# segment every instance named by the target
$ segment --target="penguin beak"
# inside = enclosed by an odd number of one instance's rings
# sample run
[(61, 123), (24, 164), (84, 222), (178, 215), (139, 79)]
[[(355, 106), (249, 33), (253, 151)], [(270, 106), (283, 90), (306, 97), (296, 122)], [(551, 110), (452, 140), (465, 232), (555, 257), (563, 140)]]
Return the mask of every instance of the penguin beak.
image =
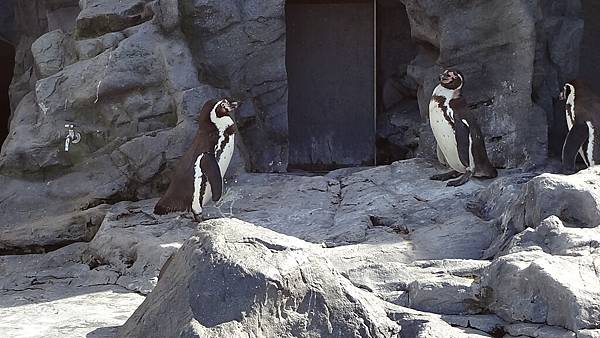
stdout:
[(561, 100), (561, 101), (566, 99), (565, 92), (563, 91), (561, 91), (559, 95), (559, 100)]
[(232, 108), (233, 109), (237, 109), (239, 106), (239, 102), (237, 101), (232, 101), (230, 104)]

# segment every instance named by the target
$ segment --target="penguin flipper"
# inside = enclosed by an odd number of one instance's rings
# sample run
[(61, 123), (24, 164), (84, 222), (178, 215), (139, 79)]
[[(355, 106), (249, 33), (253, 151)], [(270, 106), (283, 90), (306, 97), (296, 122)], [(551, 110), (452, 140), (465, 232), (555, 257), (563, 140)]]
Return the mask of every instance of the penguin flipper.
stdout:
[(200, 166), (203, 174), (207, 177), (208, 181), (210, 184), (212, 195), (212, 200), (216, 202), (221, 198), (223, 190), (223, 178), (222, 178), (218, 162), (215, 157), (213, 153), (205, 153), (200, 162)]
[(455, 120), (455, 136), (459, 158), (462, 164), (467, 168), (471, 167), (470, 159), (471, 143), (472, 145), (471, 139), (470, 126), (465, 119)]
[(580, 148), (585, 142), (589, 136), (589, 132), (587, 126), (584, 124), (575, 124), (568, 133), (563, 145), (562, 154), (562, 161), (563, 167), (567, 170), (573, 171), (575, 168), (576, 158)]

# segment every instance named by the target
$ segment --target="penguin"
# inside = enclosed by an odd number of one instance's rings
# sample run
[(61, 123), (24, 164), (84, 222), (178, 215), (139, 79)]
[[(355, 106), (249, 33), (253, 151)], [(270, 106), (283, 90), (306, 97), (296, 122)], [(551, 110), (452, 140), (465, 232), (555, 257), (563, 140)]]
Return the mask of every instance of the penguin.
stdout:
[(177, 164), (168, 189), (155, 206), (154, 213), (160, 215), (179, 211), (183, 212), (192, 211), (195, 221), (200, 222), (202, 215), (202, 207), (212, 199), (215, 203), (221, 198), (223, 191), (223, 177), (230, 163), (234, 149), (235, 123), (229, 114), (237, 108), (240, 103), (224, 98), (219, 100), (211, 100), (205, 103), (198, 116), (198, 130), (191, 146), (184, 154)]
[(577, 81), (572, 81), (565, 84), (559, 96), (559, 100), (566, 100), (565, 107), (565, 115), (568, 129), (568, 133), (563, 144), (562, 155), (562, 159), (563, 169), (565, 173), (574, 172), (575, 168), (577, 155), (579, 154), (587, 167), (594, 166), (599, 162), (600, 150), (600, 141), (598, 138), (600, 130), (600, 97), (588, 89), (584, 84)]
[(461, 93), (464, 83), (464, 77), (458, 70), (447, 69), (440, 76), (440, 83), (434, 90), (429, 106), (429, 118), (431, 127), (437, 143), (437, 155), (441, 163), (453, 169), (451, 172), (432, 176), (432, 180), (446, 181), (454, 178), (458, 179), (447, 182), (448, 186), (459, 186), (465, 184), (472, 176), (479, 177), (493, 178), (497, 177), (497, 171), (490, 162), (487, 155), (483, 136), (475, 118), (468, 108), (467, 104)]

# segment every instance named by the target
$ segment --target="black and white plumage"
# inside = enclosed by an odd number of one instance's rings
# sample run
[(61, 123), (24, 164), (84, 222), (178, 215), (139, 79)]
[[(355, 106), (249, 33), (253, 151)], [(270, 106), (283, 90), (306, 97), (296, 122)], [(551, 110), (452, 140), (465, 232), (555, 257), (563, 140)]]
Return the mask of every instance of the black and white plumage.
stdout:
[(452, 168), (451, 172), (430, 177), (434, 180), (447, 180), (461, 176), (459, 179), (448, 182), (448, 186), (458, 186), (467, 182), (472, 176), (493, 178), (497, 176), (497, 172), (488, 159), (483, 136), (476, 120), (468, 108), (466, 102), (461, 93), (464, 83), (464, 77), (459, 71), (450, 69), (443, 72), (440, 76), (440, 83), (434, 90), (429, 107), (429, 118), (431, 127), (437, 143), (437, 151), (440, 162)]
[(177, 164), (175, 173), (166, 192), (155, 206), (154, 213), (160, 215), (180, 211), (192, 211), (196, 220), (202, 215), (203, 206), (211, 200), (217, 201), (221, 198), (223, 191), (223, 178), (231, 160), (234, 149), (235, 125), (230, 113), (238, 107), (238, 103), (227, 99), (206, 101), (198, 117), (198, 130), (191, 147), (187, 150)]
[(563, 145), (562, 154), (562, 159), (563, 167), (565, 172), (571, 172), (575, 170), (577, 154), (579, 154), (587, 167), (595, 165), (600, 161), (600, 141), (597, 133), (600, 126), (600, 97), (587, 88), (582, 82), (574, 81), (565, 84), (563, 90), (560, 94), (560, 100), (566, 100), (565, 107), (565, 114), (567, 125), (569, 131)]

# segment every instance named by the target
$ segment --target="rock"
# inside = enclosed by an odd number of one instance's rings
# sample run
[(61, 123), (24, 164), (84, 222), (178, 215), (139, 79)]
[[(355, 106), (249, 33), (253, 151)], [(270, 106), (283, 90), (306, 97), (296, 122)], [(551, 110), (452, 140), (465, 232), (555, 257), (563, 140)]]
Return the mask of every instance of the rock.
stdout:
[(566, 227), (592, 228), (600, 225), (600, 198), (595, 177), (598, 175), (598, 169), (591, 168), (572, 175), (542, 174), (532, 179), (525, 177), (508, 186), (506, 180), (515, 180), (512, 178), (502, 179), (492, 184), (478, 193), (479, 206), (475, 208), (481, 216), (487, 219), (496, 219), (499, 223), (503, 233), (494, 242), (487, 251), (485, 257), (490, 257), (495, 255), (504, 248), (511, 237), (529, 227), (536, 228), (546, 217), (557, 215)]
[[(12, 337), (22, 337), (26, 335), (33, 337), (57, 337), (61, 336), (82, 337), (98, 328), (120, 326), (143, 300), (142, 296), (115, 285), (119, 274), (104, 266), (92, 268), (86, 263), (84, 258), (87, 244), (77, 243), (47, 254), (37, 255), (0, 256), (0, 273), (3, 277), (0, 283), (0, 315), (3, 319), (0, 323), (0, 329), (4, 335)], [(34, 328), (31, 323), (35, 323)]]
[(196, 228), (196, 224), (191, 220), (186, 220), (176, 216), (159, 220), (152, 212), (157, 199), (133, 203), (129, 202), (124, 202), (114, 205), (107, 214), (97, 234), (89, 244), (87, 251), (90, 260), (93, 264), (106, 265), (118, 272), (119, 276), (115, 283), (127, 289), (147, 295), (156, 286), (160, 270), (167, 260), (180, 248), (184, 241), (192, 235)]
[(58, 1), (45, 1), (48, 7), (46, 15), (48, 22), (48, 31), (61, 30), (66, 33), (72, 34), (75, 33), (76, 19), (80, 11), (77, 0), (60, 0)]
[(244, 2), (242, 6), (233, 0), (216, 1), (208, 0), (186, 0), (179, 3), (182, 29), (191, 46), (195, 61), (203, 80), (216, 87), (228, 87), (245, 102), (236, 115), (236, 119), (246, 153), (245, 158), (248, 169), (252, 171), (269, 172), (285, 172), (287, 167), (287, 77), (285, 63), (285, 32), (284, 1), (276, 0), (257, 2)]
[(150, 7), (146, 6), (145, 1), (139, 0), (84, 0), (79, 2), (82, 9), (77, 18), (77, 32), (80, 37), (93, 37), (102, 35), (106, 33), (120, 31), (144, 22), (152, 18), (154, 14)]
[(466, 328), (472, 328), (489, 333), (495, 335), (504, 330), (504, 326), (508, 324), (496, 315), (445, 315), (441, 317), (441, 318), (448, 323), (453, 326), (458, 326)]
[(72, 53), (72, 47), (68, 45), (71, 44), (70, 38), (60, 30), (55, 30), (43, 35), (34, 42), (31, 47), (35, 65), (41, 79), (55, 74), (62, 70), (64, 67), (74, 62), (75, 57)]
[(575, 338), (575, 333), (561, 328), (542, 325), (531, 324), (523, 323), (513, 324), (505, 326), (505, 329), (507, 333), (513, 336), (520, 336), (546, 338)]
[[(226, 214), (280, 232), (312, 242), (335, 246), (360, 243), (375, 243), (383, 240), (406, 241), (397, 245), (404, 247), (410, 243), (411, 248), (402, 250), (405, 261), (454, 258), (461, 259), (478, 259), (496, 236), (496, 225), (465, 211), (473, 194), (491, 181), (475, 180), (457, 189), (447, 189), (444, 182), (429, 181), (429, 176), (445, 169), (434, 167), (430, 162), (415, 159), (397, 162), (390, 166), (384, 166), (356, 172), (343, 171), (322, 177), (313, 177), (293, 175), (262, 175), (244, 174), (227, 183), (227, 191), (219, 205), (221, 211), (208, 209), (208, 213), (214, 217)], [(290, 222), (304, 225), (301, 227), (289, 226)]]
[(482, 331), (470, 328), (454, 327), (445, 322), (438, 316), (398, 307), (389, 307), (387, 315), (402, 326), (401, 337), (429, 338), (467, 338), (492, 337)]
[(167, 32), (171, 32), (179, 27), (181, 19), (178, 6), (179, 2), (175, 0), (159, 0), (158, 5), (155, 9), (155, 14), (163, 30)]
[(557, 216), (550, 216), (534, 229), (529, 228), (518, 234), (513, 237), (502, 254), (511, 253), (522, 251), (529, 250), (533, 247), (540, 248), (545, 252), (554, 255), (579, 256), (587, 255), (595, 253), (600, 253), (600, 227), (592, 228), (566, 228)]
[[(118, 333), (118, 337), (170, 337), (200, 335), (236, 336), (245, 332), (260, 336), (310, 335), (348, 337), (397, 337), (401, 327), (388, 319), (384, 311), (377, 306), (378, 302), (376, 298), (354, 287), (333, 269), (326, 259), (316, 252), (319, 247), (245, 223), (233, 220), (217, 220), (205, 223), (201, 231), (185, 243), (168, 266), (156, 288)], [(176, 321), (163, 322), (159, 318), (166, 311), (179, 314)], [(222, 307), (223, 298), (230, 305)]]
[[(422, 49), (409, 68), (409, 73), (419, 85), (419, 103), (422, 116), (426, 116), (431, 93), (437, 83), (438, 75), (443, 67), (454, 67), (461, 70), (465, 78), (464, 95), (478, 116), (492, 163), (503, 167), (515, 167), (527, 162), (539, 162), (545, 158), (547, 138), (545, 112), (531, 101), (531, 84), (536, 46), (536, 3), (528, 1), (517, 1), (509, 4), (503, 1), (488, 1), (472, 5), (457, 1), (450, 1), (441, 6), (437, 1), (423, 1), (403, 0), (409, 14), (412, 38), (429, 47)], [(455, 27), (470, 27), (470, 34), (463, 34), (464, 30)], [(434, 148), (434, 143), (421, 146)], [(521, 125), (528, 125), (527, 129), (521, 129)], [(496, 13), (492, 17), (485, 13)]]
[(78, 56), (80, 60), (85, 60), (90, 59), (97, 56), (103, 52), (107, 50), (112, 48), (116, 48), (121, 41), (127, 37), (122, 32), (115, 32), (106, 34), (100, 37), (76, 41), (75, 46)]
[(385, 263), (378, 263), (382, 260), (377, 256), (376, 262), (369, 261), (368, 256), (374, 256), (367, 251), (363, 257), (350, 260), (347, 254), (336, 247), (329, 256), (336, 268), (357, 287), (372, 292), (380, 298), (397, 305), (434, 313), (453, 314), (473, 312), (479, 312), (479, 276), (487, 263), (482, 261), (454, 260), (432, 261), (422, 261), (401, 263), (387, 258)]
[[(445, 170), (421, 159), (397, 162), (392, 165), (359, 172), (341, 180), (341, 199), (334, 223), (340, 227), (339, 240), (350, 237), (346, 229), (349, 225), (365, 230), (382, 228), (390, 228), (410, 239), (413, 246), (413, 260), (447, 259), (451, 258), (464, 259), (478, 259), (494, 238), (497, 230), (493, 222), (487, 222), (466, 211), (470, 196), (490, 181), (474, 180), (457, 189), (447, 189), (444, 182), (429, 181), (429, 176)], [(346, 241), (355, 241), (358, 239), (350, 238)]]
[[(106, 338), (111, 337), (106, 328), (120, 326), (143, 300), (143, 296), (130, 292), (125, 292), (120, 288), (101, 286), (91, 286), (93, 287), (60, 289), (29, 290), (16, 292), (0, 292), (0, 315), (3, 319), (0, 325), (3, 335), (10, 337), (22, 337), (26, 335), (33, 337), (89, 337)], [(31, 324), (35, 322), (35, 329)]]
[[(222, 94), (212, 87), (200, 84), (193, 68), (192, 57), (184, 44), (173, 35), (167, 39), (151, 25), (141, 26), (127, 37), (121, 33), (108, 34), (100, 38), (103, 48), (118, 45), (93, 58), (70, 65), (53, 75), (38, 81), (35, 92), (27, 94), (15, 112), (11, 124), (11, 132), (0, 153), (0, 179), (4, 187), (0, 193), (2, 204), (0, 230), (3, 235), (0, 247), (5, 252), (40, 252), (65, 245), (77, 240), (90, 240), (102, 219), (97, 215), (89, 227), (87, 221), (74, 225), (69, 219), (84, 220), (89, 209), (108, 202), (112, 204), (122, 200), (154, 198), (165, 189), (172, 166), (185, 150), (195, 133), (195, 117), (204, 102)], [(66, 121), (71, 121), (82, 136), (81, 142), (72, 146), (68, 153), (64, 151)], [(53, 227), (35, 228), (36, 238), (30, 236), (32, 222), (35, 226), (49, 224)], [(232, 162), (231, 172), (240, 172), (242, 166), (239, 162)], [(87, 227), (95, 231), (87, 231), (86, 237), (78, 235)], [(29, 210), (25, 214), (16, 210)]]
[(600, 325), (600, 310), (598, 306), (600, 299), (600, 281), (597, 274), (600, 263), (600, 255), (594, 254), (580, 257), (562, 256), (553, 256), (540, 250), (535, 250), (505, 255), (495, 259), (483, 276), (481, 283), (484, 301), (488, 309), (508, 321), (522, 321), (563, 327), (573, 331), (596, 328)]
[(600, 337), (600, 330), (581, 330), (577, 331), (577, 338), (596, 338)]
[(482, 310), (479, 305), (479, 297), (480, 291), (479, 286), (473, 279), (469, 278), (442, 276), (430, 276), (432, 277), (416, 280), (409, 285), (409, 307), (426, 312), (431, 312), (441, 314), (473, 314), (478, 313)]

